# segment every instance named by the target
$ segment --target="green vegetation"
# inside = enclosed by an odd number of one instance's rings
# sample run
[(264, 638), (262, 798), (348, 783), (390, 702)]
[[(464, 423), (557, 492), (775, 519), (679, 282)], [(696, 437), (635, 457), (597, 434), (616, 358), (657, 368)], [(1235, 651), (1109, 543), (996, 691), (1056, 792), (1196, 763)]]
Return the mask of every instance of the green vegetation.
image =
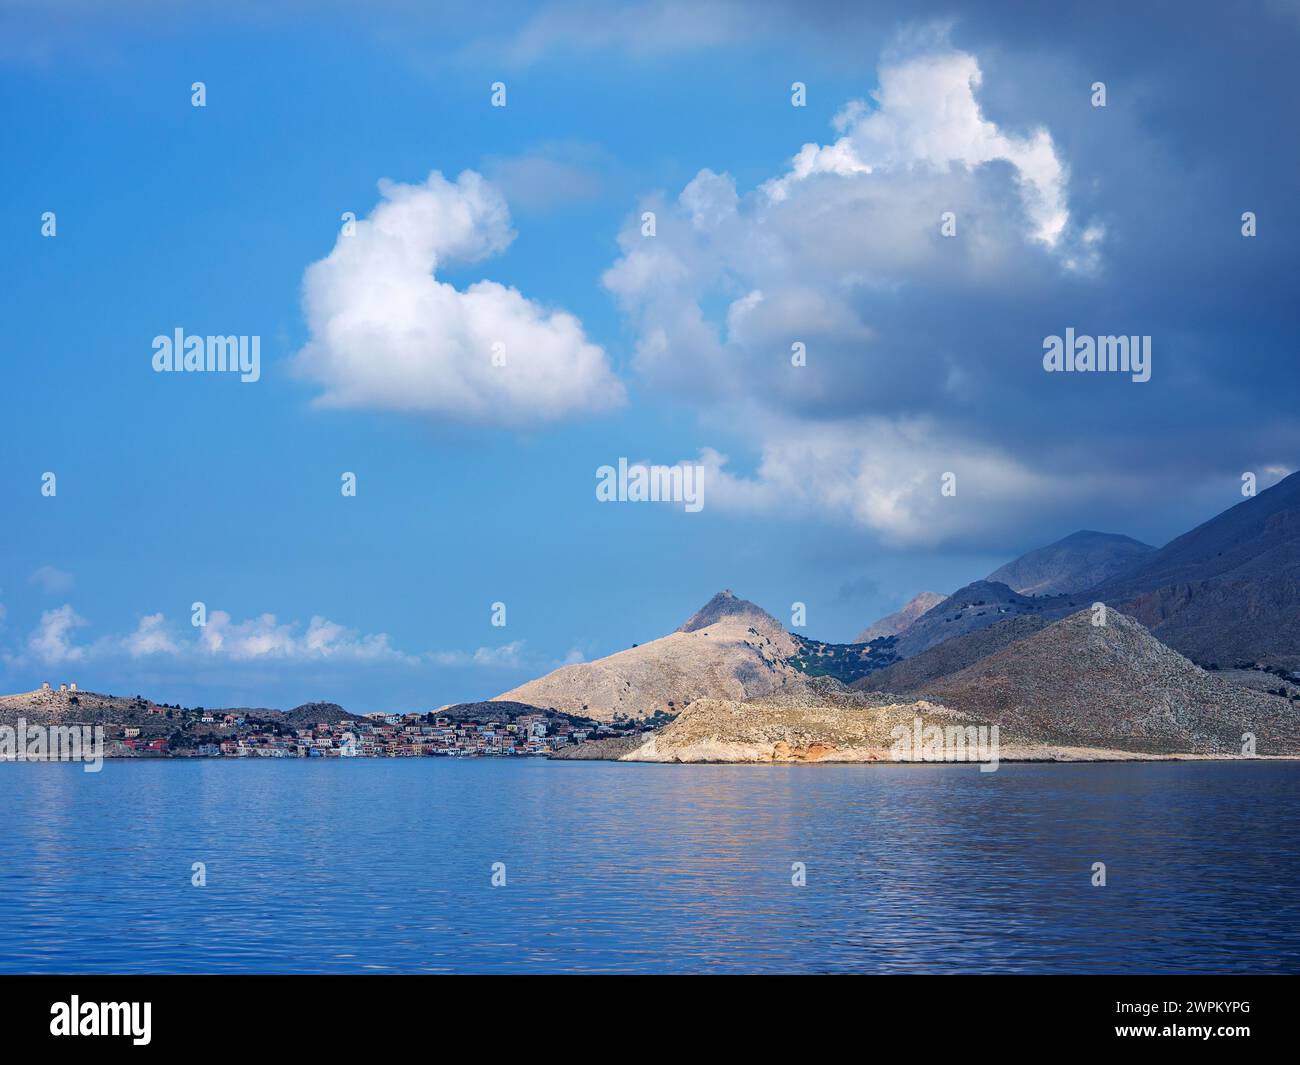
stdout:
[(824, 676), (833, 678), (847, 684), (899, 660), (894, 650), (898, 638), (892, 636), (879, 638), (867, 644), (832, 644), (797, 636), (800, 652), (789, 660), (790, 665), (809, 676)]

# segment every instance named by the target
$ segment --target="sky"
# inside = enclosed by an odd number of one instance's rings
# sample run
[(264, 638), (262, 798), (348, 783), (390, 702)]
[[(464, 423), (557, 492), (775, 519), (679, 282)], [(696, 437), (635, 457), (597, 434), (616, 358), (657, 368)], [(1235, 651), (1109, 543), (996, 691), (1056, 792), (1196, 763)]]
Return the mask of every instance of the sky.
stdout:
[[(923, 589), (949, 593), (1023, 552), (1087, 527), (1161, 544), (1240, 500), (1243, 472), (1265, 487), (1297, 468), (1297, 205), (1300, 6), (1276, 1), (1223, 12), (1204, 5), (1089, 3), (1073, 13), (996, 5), (676, 2), (486, 5), (97, 3), (0, 1), (0, 188), (3, 452), (0, 458), (0, 690), (26, 691), (46, 681), (188, 705), (289, 707), (320, 698), (359, 712), (421, 709), (494, 695), (564, 663), (589, 660), (668, 633), (723, 587), (785, 620), (804, 603), (806, 636), (841, 642)], [(1045, 340), (1073, 335), (1150, 337), (1150, 374), (1046, 371)], [(157, 371), (155, 339), (183, 335), (258, 338), (258, 374)], [(621, 462), (698, 468), (703, 503), (598, 499), (599, 470)]]

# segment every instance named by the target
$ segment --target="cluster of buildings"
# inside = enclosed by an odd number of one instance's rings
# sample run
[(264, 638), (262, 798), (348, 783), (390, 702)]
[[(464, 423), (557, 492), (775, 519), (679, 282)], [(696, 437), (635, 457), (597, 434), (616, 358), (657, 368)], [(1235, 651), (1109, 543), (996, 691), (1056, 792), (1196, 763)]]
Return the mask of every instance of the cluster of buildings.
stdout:
[(600, 724), (580, 725), (560, 717), (550, 719), (543, 713), (528, 713), (511, 720), (459, 721), (432, 714), (370, 715), (363, 719), (320, 724), (295, 729), (276, 723), (249, 720), (235, 715), (204, 715), (202, 722), (223, 726), (233, 734), (182, 750), (168, 750), (165, 741), (142, 742), (138, 729), (125, 728), (122, 743), (143, 753), (191, 754), (204, 757), (316, 758), (320, 757), (543, 756), (560, 747), (592, 738), (621, 734), (622, 728)]

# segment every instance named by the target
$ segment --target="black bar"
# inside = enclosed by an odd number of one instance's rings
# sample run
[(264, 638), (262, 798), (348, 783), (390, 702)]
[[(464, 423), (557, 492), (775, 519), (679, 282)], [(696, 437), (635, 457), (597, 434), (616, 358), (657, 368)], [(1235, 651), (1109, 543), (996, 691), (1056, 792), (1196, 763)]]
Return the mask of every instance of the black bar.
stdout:
[[(769, 1049), (780, 1046), (827, 1047), (826, 1039), (860, 1038), (864, 1051), (883, 1037), (903, 1050), (1022, 1048), (1028, 1050), (1151, 1047), (1182, 1053), (1198, 1045), (1223, 1054), (1282, 1042), (1294, 1013), (1295, 980), (1260, 976), (1033, 977), (1029, 976), (875, 976), (796, 980), (786, 977), (693, 977), (733, 987), (684, 987), (653, 977), (630, 977), (619, 983), (589, 979), (528, 985), (528, 978), (433, 976), (91, 976), (0, 976), (0, 1026), (6, 1050), (104, 1049), (111, 1044), (131, 1052), (258, 1050), (331, 1051), (473, 1039), (489, 1054), (496, 1045), (580, 1039), (592, 1050), (613, 1045), (590, 1041), (608, 1038), (623, 1046), (688, 1039)], [(59, 1004), (71, 1006), (74, 995), (84, 1018), (88, 1005), (129, 1003), (149, 1006), (147, 1044), (128, 1035), (51, 1035)]]

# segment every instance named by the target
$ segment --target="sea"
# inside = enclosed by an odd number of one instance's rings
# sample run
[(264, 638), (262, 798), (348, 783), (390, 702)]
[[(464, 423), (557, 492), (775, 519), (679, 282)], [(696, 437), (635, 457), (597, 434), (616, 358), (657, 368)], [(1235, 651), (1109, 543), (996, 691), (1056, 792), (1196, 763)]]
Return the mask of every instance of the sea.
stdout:
[(1279, 761), (1094, 764), (1003, 764), (991, 774), (973, 765), (672, 765), (427, 758), (323, 760), (119, 760), (92, 774), (72, 764), (0, 763), (0, 972), (29, 973), (1272, 973), (1300, 971), (1300, 763)]

